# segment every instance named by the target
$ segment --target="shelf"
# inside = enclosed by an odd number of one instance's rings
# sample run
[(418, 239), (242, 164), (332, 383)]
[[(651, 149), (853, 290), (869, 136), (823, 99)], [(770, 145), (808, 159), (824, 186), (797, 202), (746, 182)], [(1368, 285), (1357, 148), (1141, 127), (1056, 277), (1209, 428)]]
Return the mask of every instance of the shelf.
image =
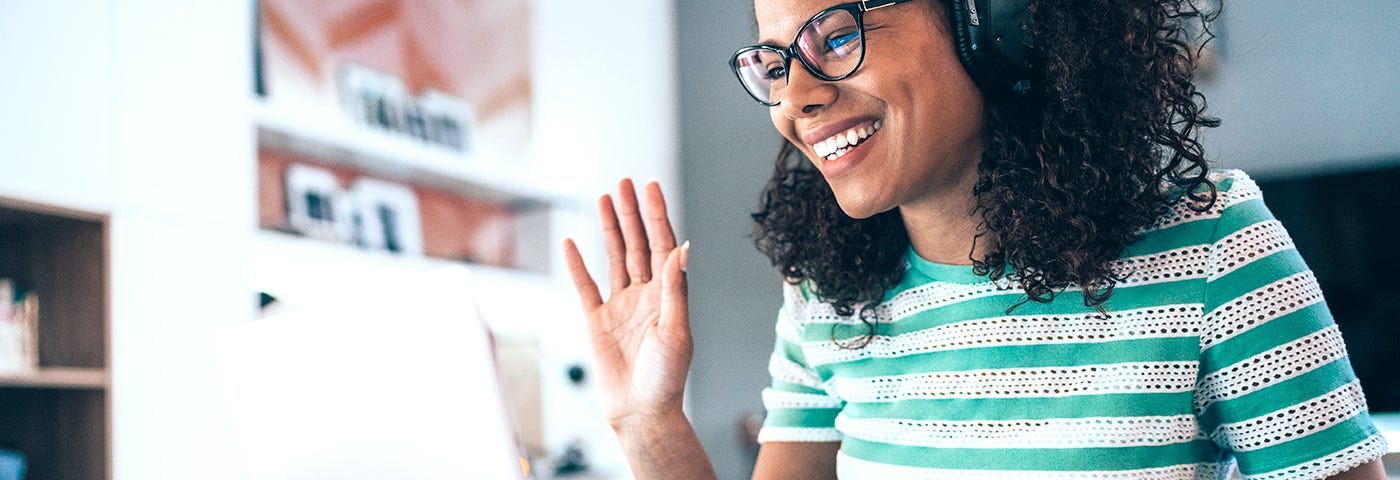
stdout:
[(417, 256), (366, 250), (350, 245), (332, 243), (276, 231), (260, 230), (256, 235), (253, 260), (249, 273), (252, 286), (291, 304), (316, 304), (341, 301), (360, 295), (372, 295), (384, 287), (412, 276), (451, 266), (464, 265), (484, 281), (500, 284), (543, 287), (552, 286), (553, 279), (545, 272), (509, 269)]
[(503, 202), (517, 209), (528, 209), (568, 203), (580, 203), (568, 195), (539, 188), (515, 176), (496, 171), (504, 168), (505, 159), (491, 159), (476, 155), (468, 155), (399, 135), (355, 124), (342, 117), (309, 115), (295, 109), (258, 101), (253, 104), (259, 145), (283, 150), (346, 166), (390, 180), (435, 187), (455, 192), (467, 193), (487, 200)]
[(86, 390), (100, 390), (108, 388), (110, 381), (110, 375), (105, 369), (91, 368), (42, 368), (37, 370), (29, 372), (0, 374), (0, 389), (9, 388), (75, 389)]

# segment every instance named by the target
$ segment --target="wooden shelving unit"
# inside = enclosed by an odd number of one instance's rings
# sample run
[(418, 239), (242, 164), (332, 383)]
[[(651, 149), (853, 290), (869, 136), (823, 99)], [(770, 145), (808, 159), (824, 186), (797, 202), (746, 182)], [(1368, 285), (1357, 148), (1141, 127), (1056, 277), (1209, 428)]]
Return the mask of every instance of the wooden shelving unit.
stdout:
[(105, 216), (0, 198), (0, 276), (12, 278), (39, 295), (40, 309), (38, 332), (39, 368), (35, 371), (0, 375), (0, 445), (22, 451), (28, 462), (27, 480), (70, 479), (103, 479), (111, 477), (110, 347), (108, 222)]

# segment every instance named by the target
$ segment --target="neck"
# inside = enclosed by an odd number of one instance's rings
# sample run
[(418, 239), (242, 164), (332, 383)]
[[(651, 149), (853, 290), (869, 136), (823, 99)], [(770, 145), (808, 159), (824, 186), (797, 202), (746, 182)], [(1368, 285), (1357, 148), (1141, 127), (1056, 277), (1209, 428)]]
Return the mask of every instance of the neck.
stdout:
[(921, 258), (938, 263), (961, 265), (971, 265), (970, 256), (980, 259), (994, 246), (994, 240), (984, 237), (976, 242), (976, 251), (973, 251), (974, 239), (981, 216), (973, 213), (977, 201), (972, 191), (977, 179), (976, 168), (972, 167), (947, 188), (929, 196), (899, 207), (902, 219), (914, 250)]

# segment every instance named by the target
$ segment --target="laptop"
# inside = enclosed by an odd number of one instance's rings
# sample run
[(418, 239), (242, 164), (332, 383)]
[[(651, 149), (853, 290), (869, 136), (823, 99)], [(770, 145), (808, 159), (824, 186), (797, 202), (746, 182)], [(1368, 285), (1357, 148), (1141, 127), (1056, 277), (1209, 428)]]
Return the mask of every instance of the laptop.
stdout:
[(244, 476), (262, 480), (520, 479), (525, 475), (519, 447), (504, 404), (488, 332), (469, 291), (469, 272), (460, 266), (447, 268), (383, 284), (394, 285), (372, 295), (353, 295), (329, 305), (295, 309), (268, 316), (232, 331), (223, 342), (223, 360)]

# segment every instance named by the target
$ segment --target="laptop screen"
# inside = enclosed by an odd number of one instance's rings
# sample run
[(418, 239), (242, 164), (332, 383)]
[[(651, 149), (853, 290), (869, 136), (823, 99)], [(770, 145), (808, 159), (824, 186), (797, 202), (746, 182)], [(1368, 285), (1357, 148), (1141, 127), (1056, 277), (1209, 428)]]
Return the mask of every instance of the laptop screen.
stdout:
[(379, 294), (345, 299), (333, 305), (299, 309), (269, 316), (231, 332), (224, 343), (225, 372), (243, 466), (249, 479), (521, 479), (520, 451), (503, 401), (489, 336), (469, 293), (466, 270), (453, 267), (403, 282)]

